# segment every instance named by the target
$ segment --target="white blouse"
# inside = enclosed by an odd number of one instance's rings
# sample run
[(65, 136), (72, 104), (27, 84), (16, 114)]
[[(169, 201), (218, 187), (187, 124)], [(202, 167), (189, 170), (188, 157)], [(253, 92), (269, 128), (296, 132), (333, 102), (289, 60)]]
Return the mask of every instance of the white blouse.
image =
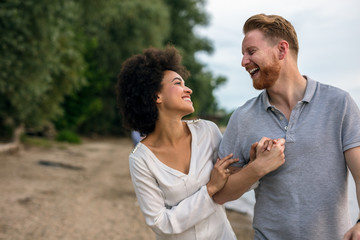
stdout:
[(156, 239), (209, 240), (213, 239), (218, 240), (237, 239), (228, 220), (223, 206), (216, 204), (208, 194), (206, 186), (210, 178), (210, 174), (217, 157), (218, 146), (222, 137), (221, 133), (217, 126), (212, 122), (204, 120), (197, 120), (193, 121), (185, 121), (190, 129), (192, 135), (190, 168), (188, 175), (169, 167), (163, 163), (152, 153), (150, 149), (140, 142), (129, 156), (130, 171), (134, 187), (140, 208), (144, 215), (146, 222), (156, 234)]

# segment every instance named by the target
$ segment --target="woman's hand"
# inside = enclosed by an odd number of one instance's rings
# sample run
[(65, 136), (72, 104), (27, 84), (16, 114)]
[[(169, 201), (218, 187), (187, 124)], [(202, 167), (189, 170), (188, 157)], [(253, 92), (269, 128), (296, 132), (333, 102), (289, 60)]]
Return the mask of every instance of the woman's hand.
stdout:
[(221, 189), (222, 189), (226, 182), (228, 178), (231, 174), (231, 169), (230, 171), (229, 167), (231, 164), (236, 162), (240, 160), (238, 158), (234, 159), (232, 159), (233, 154), (230, 154), (225, 157), (221, 159), (218, 158), (211, 173), (209, 182), (207, 184), (207, 189), (210, 196), (211, 197), (217, 192)]

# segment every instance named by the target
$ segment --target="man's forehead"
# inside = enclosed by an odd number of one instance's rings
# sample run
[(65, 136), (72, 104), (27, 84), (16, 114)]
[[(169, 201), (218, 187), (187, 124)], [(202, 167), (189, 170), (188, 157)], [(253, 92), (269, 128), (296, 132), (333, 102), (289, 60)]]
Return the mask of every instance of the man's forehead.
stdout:
[(267, 42), (265, 39), (264, 35), (261, 31), (257, 30), (253, 30), (246, 33), (246, 34), (242, 42), (242, 46), (243, 50), (245, 48), (251, 47), (251, 45), (253, 45), (266, 44)]
[(247, 32), (244, 37), (243, 42), (246, 40), (264, 40), (264, 34), (259, 30), (254, 30)]

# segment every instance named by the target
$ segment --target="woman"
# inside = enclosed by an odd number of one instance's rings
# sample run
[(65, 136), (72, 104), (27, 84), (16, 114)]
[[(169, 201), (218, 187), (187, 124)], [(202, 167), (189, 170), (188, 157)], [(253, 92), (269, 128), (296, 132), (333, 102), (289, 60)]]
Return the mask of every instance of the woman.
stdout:
[(229, 155), (223, 159), (217, 159), (217, 149), (222, 136), (218, 128), (214, 123), (205, 120), (183, 121), (182, 118), (194, 111), (191, 99), (192, 90), (185, 86), (184, 79), (190, 74), (181, 64), (181, 57), (175, 48), (169, 47), (163, 50), (151, 48), (144, 51), (144, 54), (131, 57), (123, 64), (117, 85), (118, 103), (126, 125), (146, 136), (135, 148), (129, 157), (130, 171), (134, 187), (140, 207), (146, 222), (156, 234), (157, 239), (236, 239), (235, 235), (228, 220), (223, 206), (216, 204), (212, 199), (212, 195), (222, 188), (230, 174), (227, 166), (237, 161)]

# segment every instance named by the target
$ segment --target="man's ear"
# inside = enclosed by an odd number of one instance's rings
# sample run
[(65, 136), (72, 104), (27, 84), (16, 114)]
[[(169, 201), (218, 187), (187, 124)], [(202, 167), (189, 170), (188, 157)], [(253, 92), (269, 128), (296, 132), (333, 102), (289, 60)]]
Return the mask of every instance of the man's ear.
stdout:
[(283, 40), (278, 43), (279, 56), (278, 54), (279, 58), (279, 60), (283, 60), (287, 54), (289, 50), (289, 45), (287, 41)]

